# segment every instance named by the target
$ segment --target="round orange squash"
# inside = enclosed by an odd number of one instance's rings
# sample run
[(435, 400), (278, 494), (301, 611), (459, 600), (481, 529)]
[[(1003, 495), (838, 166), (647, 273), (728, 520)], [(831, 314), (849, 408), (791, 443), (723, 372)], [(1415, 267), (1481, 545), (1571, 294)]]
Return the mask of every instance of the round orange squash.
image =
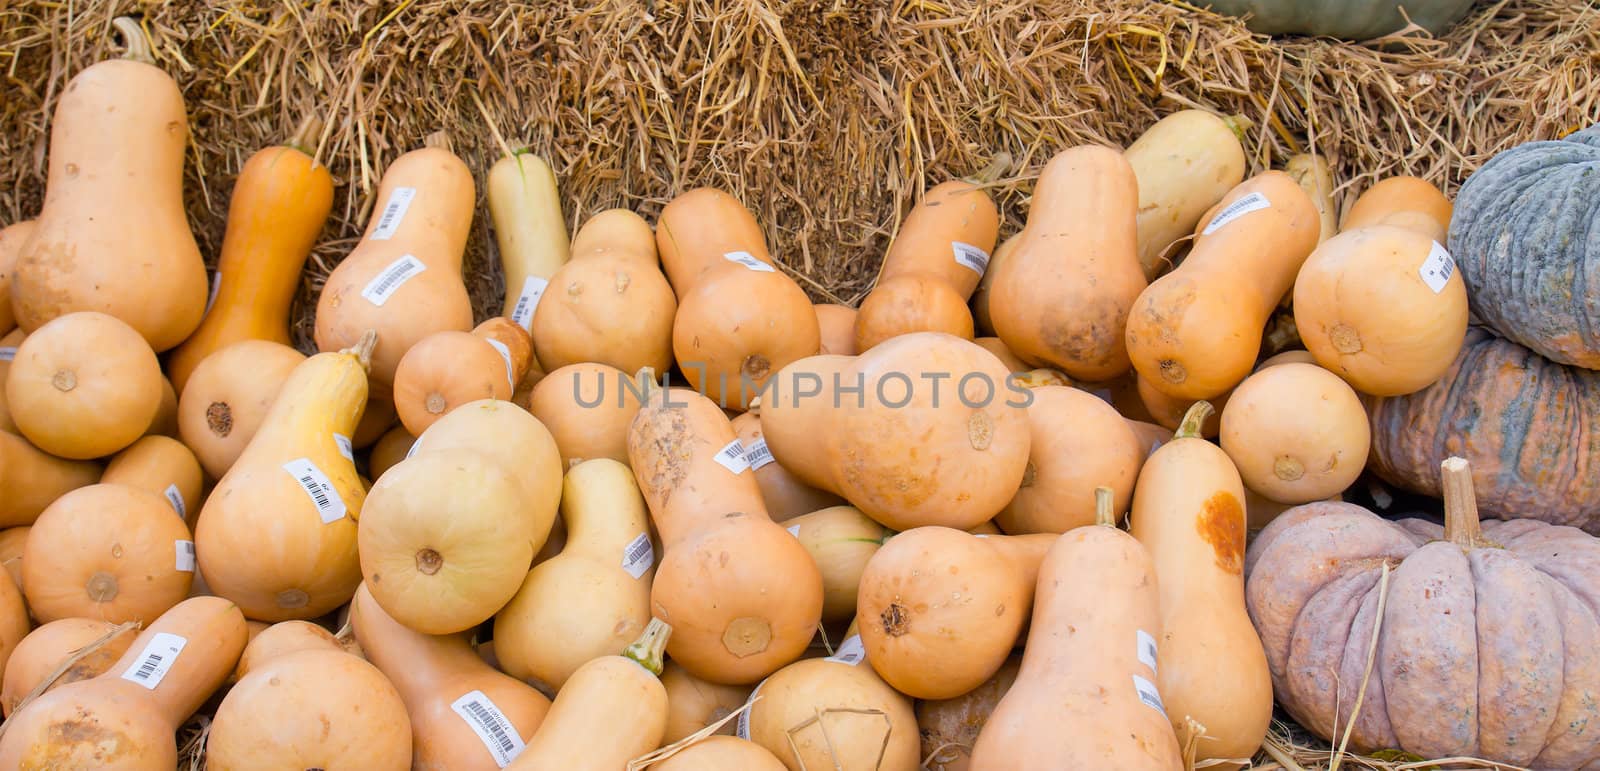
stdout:
[(198, 516), (201, 503), (202, 470), (193, 453), (179, 441), (163, 436), (146, 436), (113, 457), (101, 478), (102, 483), (126, 484), (163, 496), (180, 518), (190, 525)]
[[(394, 403), (402, 423), (411, 434), (420, 435), (437, 420), (459, 405), (482, 399), (510, 400), (527, 364), (528, 342), (522, 341), (522, 359), (520, 369), (511, 349), (481, 326), (471, 333), (452, 330), (438, 331), (424, 338), (404, 353), (396, 370), (394, 384)], [(507, 325), (526, 338), (525, 331), (507, 321)]]
[(0, 687), (0, 709), (8, 717), (32, 690), (45, 680), (72, 655), (96, 642), (101, 642), (100, 646), (63, 671), (50, 688), (95, 677), (110, 669), (123, 655), (138, 634), (131, 625), (124, 626), (96, 619), (74, 617), (60, 619), (46, 623), (27, 633), (11, 652), (5, 663), (3, 683)]
[(528, 410), (549, 429), (560, 452), (563, 469), (587, 459), (606, 458), (627, 463), (627, 433), (643, 399), (653, 385), (654, 372), (642, 371), (634, 378), (604, 363), (581, 363), (564, 366), (549, 373), (533, 388)]
[(814, 658), (796, 662), (766, 678), (751, 696), (755, 700), (745, 720), (741, 717), (739, 735), (760, 745), (776, 756), (791, 771), (832, 768), (854, 770), (915, 771), (919, 760), (918, 730), (910, 699), (891, 688), (857, 658), (853, 661)]
[(59, 457), (74, 459), (96, 458), (117, 452), (141, 437), (157, 415), (162, 393), (160, 367), (154, 353), (133, 328), (109, 315), (96, 312), (67, 313), (37, 328), (19, 346), (5, 383), (7, 406), (21, 433), (41, 449)]
[(1339, 494), (1356, 481), (1366, 463), (1372, 436), (1367, 414), (1359, 396), (1336, 375), (1314, 364), (1288, 363), (1262, 369), (1237, 387), (1222, 414), (1220, 444), (1233, 462), (1247, 487), (1271, 500), (1288, 504), (1306, 503)]

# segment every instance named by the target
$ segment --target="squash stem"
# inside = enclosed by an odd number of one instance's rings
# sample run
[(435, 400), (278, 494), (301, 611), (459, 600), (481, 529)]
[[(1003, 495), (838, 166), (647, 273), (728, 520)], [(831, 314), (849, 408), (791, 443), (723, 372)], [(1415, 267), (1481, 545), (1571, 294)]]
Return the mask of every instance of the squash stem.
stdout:
[(1001, 176), (1005, 171), (1011, 167), (1013, 160), (1012, 156), (1007, 152), (1002, 151), (996, 154), (989, 164), (972, 176), (966, 178), (967, 181), (979, 186), (991, 184)]
[(653, 617), (640, 637), (626, 648), (623, 655), (659, 677), (663, 669), (664, 650), (672, 630), (671, 625)]
[(355, 355), (364, 370), (370, 371), (371, 359), (377, 340), (377, 332), (370, 329), (365, 331), (359, 341), (352, 347), (342, 350), (341, 353)]
[(123, 55), (122, 59), (140, 62), (154, 66), (156, 62), (150, 40), (137, 21), (129, 17), (117, 17), (112, 22), (113, 26), (122, 34), (126, 45), (126, 50)]
[(1453, 456), (1442, 462), (1442, 483), (1445, 513), (1444, 538), (1464, 549), (1477, 548), (1486, 545), (1482, 535), (1469, 462), (1462, 458)]
[(1255, 122), (1242, 114), (1229, 115), (1222, 118), (1223, 121), (1234, 134), (1241, 143), (1246, 141), (1246, 135), (1248, 131), (1255, 127)]
[(442, 130), (431, 133), (424, 140), (425, 147), (450, 151), (451, 149), (451, 140), (448, 132)]
[(1187, 411), (1174, 437), (1175, 439), (1194, 438), (1201, 438), (1204, 423), (1214, 412), (1213, 404), (1202, 400), (1194, 403)]
[(302, 120), (292, 135), (286, 140), (285, 145), (306, 155), (312, 155), (315, 147), (317, 138), (322, 132), (324, 124), (321, 118), (313, 114), (308, 114)]
[(1096, 516), (1096, 524), (1101, 526), (1116, 527), (1116, 520), (1113, 508), (1114, 494), (1111, 488), (1104, 486), (1095, 488)]

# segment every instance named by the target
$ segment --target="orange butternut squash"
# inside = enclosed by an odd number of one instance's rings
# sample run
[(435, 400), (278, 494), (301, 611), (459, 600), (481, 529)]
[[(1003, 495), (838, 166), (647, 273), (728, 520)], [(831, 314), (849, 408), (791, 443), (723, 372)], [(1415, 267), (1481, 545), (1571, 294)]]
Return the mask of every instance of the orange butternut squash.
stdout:
[(389, 469), (404, 459), (415, 442), (415, 437), (408, 433), (403, 425), (398, 425), (386, 432), (371, 449), (368, 456), (369, 471), (373, 479), (379, 478)]
[(0, 526), (9, 527), (31, 524), (53, 501), (72, 490), (93, 484), (100, 478), (103, 469), (96, 463), (85, 461), (70, 461), (50, 455), (38, 449), (19, 436), (0, 431), (0, 486), (7, 494), (0, 497)]
[(531, 343), (526, 331), (504, 318), (493, 318), (481, 324), (470, 333), (448, 330), (433, 333), (420, 341), (403, 355), (396, 371), (394, 386), (394, 403), (402, 423), (411, 434), (420, 435), (439, 418), (461, 404), (482, 399), (510, 400), (527, 369), (531, 354)]
[(0, 575), (0, 671), (3, 671), (13, 653), (32, 627), (28, 609), (24, 601), (24, 597), (19, 588), (7, 574)]
[(844, 305), (824, 303), (819, 303), (814, 306), (819, 326), (820, 353), (826, 355), (855, 355), (858, 351), (855, 344), (856, 309)]
[(5, 383), (7, 407), (21, 434), (46, 452), (68, 459), (88, 459), (113, 454), (139, 439), (155, 418), (161, 399), (160, 366), (153, 352), (133, 328), (111, 316), (96, 312), (76, 312), (60, 316), (34, 330), (19, 346)]
[(914, 332), (939, 332), (971, 340), (975, 333), (970, 310), (966, 302), (941, 275), (930, 273), (906, 273), (882, 279), (864, 299), (856, 321), (854, 348), (859, 351), (865, 351), (892, 337)]
[(1413, 230), (1441, 244), (1446, 243), (1453, 212), (1453, 204), (1437, 187), (1423, 179), (1411, 176), (1402, 175), (1381, 179), (1357, 198), (1346, 215), (1342, 227), (1343, 232), (1375, 225), (1389, 225)]
[(990, 296), (994, 278), (999, 265), (1008, 259), (1018, 243), (1020, 233), (1015, 233), (998, 244), (991, 256), (989, 264), (972, 295), (971, 303), (975, 334), (994, 338), (995, 333), (990, 310)]
[(1005, 533), (1061, 533), (1095, 521), (1095, 488), (1101, 484), (1113, 488), (1115, 506), (1119, 511), (1131, 500), (1134, 482), (1148, 445), (1141, 445), (1135, 433), (1113, 407), (1088, 392), (1065, 386), (1045, 386), (1032, 390), (1033, 402), (1026, 408), (1031, 435), (1028, 465), (1015, 496), (994, 519)]
[(91, 618), (63, 618), (42, 625), (26, 633), (5, 661), (3, 683), (0, 687), (0, 708), (8, 717), (32, 690), (47, 679), (57, 668), (78, 651), (98, 642), (100, 646), (65, 669), (49, 688), (53, 688), (98, 676), (110, 668), (122, 657), (137, 635), (131, 624), (125, 626)]
[(505, 298), (501, 315), (531, 331), (532, 317), (548, 281), (569, 258), (568, 236), (554, 173), (544, 158), (524, 146), (504, 155), (491, 166), (486, 179), (486, 196), (505, 279)]
[(107, 466), (100, 481), (109, 484), (124, 484), (153, 492), (164, 497), (172, 508), (188, 526), (198, 517), (201, 502), (202, 470), (193, 453), (179, 441), (163, 436), (146, 436), (116, 455)]
[[(725, 685), (714, 683), (695, 677), (673, 661), (668, 660), (661, 675), (661, 680), (668, 696), (668, 715), (662, 744), (677, 742), (721, 720), (739, 708), (748, 700), (753, 687), (746, 685)], [(735, 722), (729, 721), (717, 731), (717, 735), (732, 736), (736, 729)]]
[(1171, 246), (1192, 232), (1203, 214), (1243, 179), (1247, 164), (1241, 141), (1252, 122), (1239, 115), (1223, 117), (1199, 109), (1176, 111), (1153, 124), (1123, 153), (1136, 174), (1138, 190), (1138, 237), (1139, 262), (1147, 280), (1152, 281), (1172, 264)]
[(1319, 244), (1334, 236), (1338, 232), (1337, 213), (1333, 199), (1335, 184), (1325, 156), (1309, 154), (1296, 154), (1290, 158), (1284, 169), (1310, 197), (1317, 209), (1319, 217)]
[(232, 679), (236, 682), (273, 659), (301, 651), (335, 649), (343, 651), (336, 636), (318, 624), (302, 620), (291, 620), (268, 625), (262, 622), (249, 622), (249, 640), (235, 668)]
[(177, 416), (178, 397), (176, 391), (169, 380), (163, 376), (160, 381), (161, 393), (156, 415), (142, 436), (163, 436), (176, 439), (179, 435)]
[(332, 206), (333, 182), (328, 169), (313, 157), (322, 127), (322, 120), (314, 115), (305, 118), (287, 142), (255, 152), (240, 169), (229, 201), (228, 218), (215, 276), (215, 295), (198, 328), (167, 358), (167, 373), (180, 393), (194, 369), (212, 353), (241, 340), (267, 340), (291, 346), (288, 314), (300, 284), (302, 268), (325, 224)]
[(844, 503), (842, 499), (835, 494), (813, 488), (796, 478), (774, 459), (762, 433), (759, 415), (759, 404), (752, 404), (750, 410), (733, 418), (732, 425), (756, 479), (769, 514), (776, 522), (785, 522), (801, 515)]
[(264, 340), (247, 340), (230, 345), (210, 355), (193, 371), (179, 400), (178, 409), (179, 434), (184, 444), (191, 449), (208, 475), (216, 480), (222, 478), (242, 453), (261, 425), (278, 392), (293, 370), (307, 358), (300, 352), (286, 345)]
[(412, 449), (417, 453), (426, 450), (457, 448), (473, 449), (489, 455), (493, 461), (510, 472), (521, 488), (518, 494), (523, 503), (521, 516), (529, 521), (536, 545), (544, 542), (557, 516), (561, 490), (562, 470), (558, 449), (550, 432), (526, 411), (509, 402), (493, 400), (481, 400), (460, 406), (418, 438)]
[(0, 229), (0, 335), (11, 332), (16, 326), (16, 320), (10, 299), (10, 288), (16, 262), (26, 242), (32, 235), (36, 226), (36, 220), (22, 220)]
[(627, 462), (627, 433), (643, 399), (654, 385), (654, 372), (645, 370), (632, 377), (606, 364), (580, 363), (565, 366), (551, 372), (534, 387), (529, 402), (529, 411), (547, 427), (555, 439), (564, 469), (587, 459), (604, 458)]
[(1354, 483), (1366, 464), (1372, 437), (1367, 413), (1358, 394), (1335, 374), (1311, 363), (1290, 363), (1264, 368), (1241, 383), (1223, 411), (1220, 443), (1248, 488), (1276, 502), (1298, 505), (1340, 494)]
[(833, 768), (848, 771), (912, 771), (918, 767), (919, 751), (918, 731), (910, 699), (891, 688), (859, 660), (859, 647), (851, 654), (848, 641), (830, 658), (810, 658), (790, 664), (763, 681), (752, 695), (753, 702), (746, 719), (740, 718), (738, 733), (770, 751), (790, 770)]
[(112, 22), (127, 46), (125, 57), (96, 63), (74, 76), (60, 93), (52, 120), (45, 199), (34, 232), (17, 257), (11, 277), (11, 301), (18, 325), (31, 333), (57, 317), (75, 312), (92, 311), (110, 315), (129, 325), (157, 353), (178, 345), (199, 326), (208, 294), (205, 266), (185, 214), (182, 183), (189, 128), (183, 97), (175, 81), (155, 63), (150, 44), (137, 22), (125, 17)]
[(353, 451), (370, 447), (385, 433), (399, 422), (398, 413), (392, 400), (374, 399), (370, 397), (350, 441)]
[(973, 340), (976, 344), (993, 354), (1010, 372), (1027, 372), (1034, 369), (1005, 346), (1004, 342), (997, 337), (980, 337)]

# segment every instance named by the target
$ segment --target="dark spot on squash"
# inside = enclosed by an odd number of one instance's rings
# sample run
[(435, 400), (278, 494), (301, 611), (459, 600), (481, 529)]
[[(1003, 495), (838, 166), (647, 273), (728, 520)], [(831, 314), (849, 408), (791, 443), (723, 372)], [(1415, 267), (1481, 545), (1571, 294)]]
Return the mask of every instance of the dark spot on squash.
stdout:
[(899, 637), (909, 632), (909, 616), (905, 608), (897, 603), (891, 603), (879, 616), (885, 633), (891, 637)]
[(1218, 492), (1204, 502), (1201, 514), (1196, 523), (1197, 530), (1203, 539), (1213, 547), (1217, 568), (1233, 574), (1241, 574), (1245, 543), (1245, 515), (1238, 498), (1227, 492)]
[(231, 406), (225, 402), (218, 401), (210, 404), (207, 408), (205, 415), (208, 428), (218, 437), (226, 437), (231, 433), (232, 423)]

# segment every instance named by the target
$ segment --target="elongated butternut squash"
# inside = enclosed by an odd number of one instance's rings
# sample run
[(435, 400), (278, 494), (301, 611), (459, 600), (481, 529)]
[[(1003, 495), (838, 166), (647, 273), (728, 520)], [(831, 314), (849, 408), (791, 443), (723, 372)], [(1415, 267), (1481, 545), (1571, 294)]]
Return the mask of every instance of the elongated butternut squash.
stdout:
[(115, 664), (123, 655), (138, 634), (133, 623), (121, 625), (90, 618), (65, 618), (43, 624), (27, 633), (6, 658), (3, 683), (0, 687), (0, 708), (8, 717), (32, 690), (47, 678), (72, 655), (93, 643), (100, 642), (100, 646), (63, 671), (50, 687), (54, 688), (98, 676)]
[(397, 369), (394, 384), (394, 406), (408, 432), (419, 435), (446, 413), (463, 404), (482, 399), (510, 400), (527, 369), (531, 356), (531, 342), (525, 330), (506, 319), (497, 317), (480, 324), (470, 333), (448, 330), (433, 333), (419, 342), (404, 354)]
[(107, 466), (101, 480), (105, 483), (125, 484), (152, 492), (164, 497), (178, 516), (191, 526), (198, 516), (201, 502), (202, 470), (193, 453), (179, 441), (164, 436), (146, 436), (115, 456)]
[(99, 676), (57, 687), (13, 713), (0, 744), (0, 767), (11, 769), (99, 769), (111, 767), (133, 771), (170, 771), (178, 766), (175, 732), (225, 681), (246, 644), (246, 624), (238, 608), (223, 598), (197, 597), (183, 601), (162, 615), (139, 634), (116, 664)]
[(819, 303), (814, 306), (818, 319), (819, 327), (820, 353), (826, 355), (855, 355), (858, 351), (855, 344), (855, 328), (857, 313), (856, 309), (842, 305), (827, 303)]
[(532, 687), (493, 668), (479, 657), (466, 634), (432, 636), (413, 631), (387, 615), (363, 585), (358, 587), (351, 602), (350, 627), (366, 658), (391, 681), (404, 703), (412, 728), (413, 751), (412, 768), (421, 771), (495, 771), (508, 765), (522, 750), (549, 712), (551, 702)]
[(162, 379), (157, 358), (134, 329), (114, 317), (99, 312), (76, 312), (62, 315), (37, 328), (19, 345), (4, 385), (8, 409), (20, 432), (41, 449), (63, 458), (88, 459), (113, 454), (140, 438), (156, 417), (162, 398)]
[(412, 453), (435, 449), (470, 448), (489, 455), (494, 462), (508, 470), (522, 487), (519, 496), (523, 503), (520, 515), (529, 522), (536, 550), (546, 539), (557, 516), (563, 470), (555, 441), (548, 430), (524, 410), (509, 402), (493, 400), (481, 400), (461, 406), (436, 423), (414, 443)]
[(1020, 233), (1016, 233), (1007, 238), (998, 245), (991, 256), (988, 266), (971, 298), (971, 304), (976, 335), (994, 338), (995, 333), (990, 310), (990, 295), (995, 274), (1002, 263), (1007, 260), (1016, 247)]
[(63, 314), (92, 310), (116, 317), (134, 329), (157, 353), (176, 346), (199, 326), (208, 294), (206, 271), (185, 212), (182, 187), (185, 149), (189, 138), (186, 109), (178, 84), (155, 63), (148, 39), (137, 22), (124, 16), (112, 22), (128, 46), (124, 58), (100, 62), (75, 75), (62, 91), (51, 124), (46, 195), (34, 233), (17, 258), (11, 278), (11, 301), (18, 325), (30, 333)]
[(654, 572), (654, 548), (650, 540), (648, 512), (629, 467), (606, 457), (581, 462), (566, 472), (561, 507), (568, 534), (562, 553), (532, 568), (511, 600), (495, 616), (494, 633), (501, 669), (521, 679), (534, 679), (557, 691), (578, 668), (591, 659), (619, 654), (642, 633), (650, 618), (650, 587)]
[[(743, 705), (753, 689), (749, 686), (721, 685), (700, 679), (689, 673), (675, 662), (668, 661), (661, 675), (661, 680), (668, 696), (668, 714), (663, 744), (676, 742), (721, 720)], [(732, 736), (736, 729), (735, 722), (729, 721), (717, 731), (718, 735)]]
[(512, 771), (602, 771), (626, 767), (631, 760), (659, 746), (666, 725), (667, 694), (659, 679), (663, 664), (663, 653), (673, 629), (658, 619), (651, 619), (641, 635), (620, 654), (592, 659), (577, 669), (559, 692), (545, 720), (524, 751), (507, 768)]
[(215, 296), (198, 329), (167, 358), (167, 372), (180, 394), (193, 370), (213, 352), (241, 340), (258, 339), (290, 345), (288, 313), (301, 279), (301, 271), (324, 225), (332, 206), (333, 182), (327, 168), (312, 158), (323, 123), (317, 116), (308, 116), (286, 143), (257, 151), (241, 168), (229, 202), (228, 221), (217, 266)]
[(752, 695), (753, 705), (739, 721), (738, 735), (762, 745), (792, 771), (833, 768), (848, 771), (913, 771), (918, 767), (919, 751), (918, 731), (910, 699), (884, 683), (869, 666), (863, 665), (858, 638), (849, 638), (828, 658), (811, 658), (793, 663), (764, 680)]
[(628, 447), (630, 463), (665, 548), (652, 585), (652, 615), (674, 626), (669, 655), (691, 673), (709, 681), (735, 684), (752, 683), (800, 656), (811, 640), (822, 610), (822, 580), (814, 562), (797, 540), (769, 518), (757, 485), (727, 417), (709, 398), (683, 389), (662, 389), (651, 394), (630, 428)]
[(569, 258), (569, 242), (555, 175), (544, 158), (524, 146), (497, 160), (487, 173), (486, 196), (505, 278), (505, 298), (501, 315), (512, 320), (530, 332), (533, 315), (548, 281)]
[(657, 224), (656, 237), (662, 264), (679, 301), (673, 325), (673, 352), (690, 385), (719, 404), (743, 410), (779, 369), (800, 358), (817, 354), (821, 347), (817, 316), (806, 293), (774, 264), (755, 216), (730, 194), (711, 188), (701, 188), (678, 195), (663, 209)]
[(1374, 225), (1390, 225), (1414, 230), (1441, 244), (1446, 243), (1453, 214), (1453, 204), (1437, 187), (1425, 180), (1411, 176), (1401, 175), (1380, 180), (1358, 197), (1346, 215), (1340, 230), (1347, 231)]
[(353, 350), (312, 355), (292, 371), (242, 455), (214, 488), (201, 511), (195, 534), (200, 570), (212, 592), (234, 601), (251, 619), (269, 621), (319, 617), (346, 602), (361, 579), (356, 550), (356, 522), (367, 494), (352, 460), (337, 438), (350, 436), (359, 421), (368, 394), (366, 373), (375, 341), (370, 331)]
[(0, 432), (0, 489), (7, 493), (0, 497), (0, 528), (31, 524), (50, 503), (71, 490), (93, 484), (100, 478), (103, 469), (98, 464), (86, 461), (69, 461), (45, 453), (15, 434)]
[(978, 536), (943, 527), (921, 527), (892, 536), (870, 559), (860, 579), (856, 618), (869, 663), (897, 691), (921, 699), (951, 698), (971, 690), (995, 674), (1010, 653), (1029, 614), (1039, 562), (1056, 537), (1052, 534), (1013, 536)]
[(1114, 505), (1119, 511), (1131, 500), (1134, 482), (1145, 455), (1134, 432), (1113, 407), (1088, 392), (1065, 386), (1048, 386), (1032, 389), (1033, 402), (1027, 407), (1031, 436), (1029, 461), (1020, 486), (1010, 503), (994, 519), (1006, 533), (1060, 533), (1095, 522), (1095, 488), (1101, 484), (1112, 488), (1115, 495)]
[(10, 332), (16, 327), (16, 319), (12, 308), (10, 288), (16, 262), (26, 242), (32, 235), (36, 226), (36, 220), (23, 220), (0, 229), (0, 336)]
[(415, 344), (433, 332), (447, 330), (468, 331), (472, 326), (472, 309), (461, 276), (461, 265), (472, 220), (475, 197), (472, 175), (466, 165), (446, 147), (448, 141), (441, 133), (429, 137), (429, 146), (406, 153), (393, 161), (384, 174), (375, 198), (376, 204), (361, 242), (330, 274), (317, 303), (315, 337), (319, 349), (327, 353), (355, 345), (367, 330), (377, 330), (379, 342), (372, 356), (371, 378), (375, 395), (389, 393), (401, 357)]
[(1180, 748), (1164, 709), (1156, 681), (1161, 616), (1156, 567), (1144, 545), (1115, 527), (1109, 487), (1101, 495), (1097, 525), (1077, 528), (1055, 539), (1040, 567), (1031, 626), (1017, 678), (979, 732), (969, 767), (973, 771), (1054, 771), (1058, 769), (1121, 769), (1129, 771), (1178, 771), (1184, 767)]
[(887, 529), (852, 506), (833, 506), (795, 517), (782, 523), (789, 532), (795, 536), (811, 555), (822, 576), (824, 593), (823, 620), (829, 623), (854, 618), (856, 613), (858, 590), (866, 565), (890, 535)]
[(548, 371), (583, 362), (603, 363), (631, 373), (647, 366), (665, 373), (672, 364), (672, 323), (678, 303), (657, 259), (655, 237), (649, 225), (640, 216), (622, 208), (602, 212), (584, 224), (572, 241), (572, 260), (550, 277), (551, 287), (546, 290), (532, 319), (535, 348), (541, 364)]
[(1259, 353), (1262, 329), (1318, 241), (1319, 219), (1315, 204), (1289, 175), (1270, 170), (1235, 187), (1214, 209), (1181, 267), (1156, 281), (1140, 295), (1128, 318), (1126, 340), (1134, 367), (1152, 387), (1170, 396), (1193, 400), (1214, 398), (1248, 376)]
[[(1243, 566), (1246, 533), (1245, 492), (1237, 470), (1222, 449), (1198, 437), (1198, 425), (1212, 408), (1208, 402), (1196, 402), (1173, 440), (1155, 452), (1141, 470), (1131, 513), (1131, 533), (1148, 549), (1160, 579), (1161, 617), (1158, 636), (1161, 659), (1156, 683), (1177, 737), (1186, 745), (1196, 742), (1196, 760), (1242, 759), (1241, 766), (1259, 749), (1273, 710), (1272, 685), (1265, 652), (1245, 609)], [(1289, 364), (1267, 370), (1275, 373), (1309, 365)]]
[(732, 419), (732, 425), (756, 479), (769, 514), (775, 522), (785, 522), (801, 515), (844, 503), (843, 499), (832, 493), (814, 488), (801, 481), (774, 460), (763, 436), (759, 416), (759, 404), (752, 404), (750, 410)]
[(1036, 186), (1028, 220), (1013, 251), (997, 269), (989, 296), (989, 313), (997, 334), (1021, 359), (1035, 366), (1051, 366), (1075, 378), (1091, 381), (1108, 380), (1128, 370), (1129, 362), (1123, 336), (1130, 308), (1147, 284), (1138, 262), (1138, 231), (1139, 185), (1133, 168), (1120, 152), (1104, 146), (1082, 146), (1059, 152), (1046, 166)]
[(256, 433), (283, 384), (292, 372), (307, 357), (287, 345), (264, 340), (247, 340), (230, 345), (210, 355), (192, 373), (178, 403), (179, 435), (185, 445), (192, 450), (208, 475), (220, 480), (237, 460)]
[(1124, 154), (1136, 174), (1138, 190), (1138, 239), (1139, 261), (1148, 282), (1165, 272), (1172, 260), (1167, 250), (1178, 240), (1192, 233), (1202, 215), (1245, 177), (1246, 157), (1240, 139), (1251, 123), (1242, 116), (1221, 117), (1205, 111), (1189, 109), (1173, 113), (1156, 122), (1128, 147)]

